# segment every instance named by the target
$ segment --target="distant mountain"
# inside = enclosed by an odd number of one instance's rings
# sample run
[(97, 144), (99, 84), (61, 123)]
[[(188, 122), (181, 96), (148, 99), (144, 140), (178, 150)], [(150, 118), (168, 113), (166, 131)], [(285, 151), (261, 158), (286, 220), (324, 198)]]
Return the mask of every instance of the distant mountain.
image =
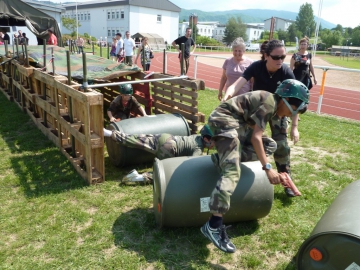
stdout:
[[(264, 9), (257, 9), (235, 10), (223, 11), (207, 12), (199, 10), (193, 10), (182, 9), (179, 16), (180, 21), (188, 21), (190, 14), (195, 13), (198, 17), (198, 21), (218, 21), (222, 24), (226, 24), (229, 18), (239, 16), (244, 23), (263, 23), (263, 21), (272, 17), (277, 17), (285, 19), (293, 20), (295, 21), (298, 14), (299, 13), (287, 11), (272, 10)], [(321, 20), (321, 26), (324, 30), (324, 28), (331, 29), (336, 27), (336, 24), (331, 23), (322, 19)], [(317, 22), (317, 18), (315, 15), (315, 22)]]

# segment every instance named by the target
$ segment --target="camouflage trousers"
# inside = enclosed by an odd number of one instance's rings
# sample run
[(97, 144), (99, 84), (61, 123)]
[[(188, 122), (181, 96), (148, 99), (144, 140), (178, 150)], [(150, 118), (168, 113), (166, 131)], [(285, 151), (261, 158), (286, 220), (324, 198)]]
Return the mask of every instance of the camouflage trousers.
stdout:
[[(224, 214), (230, 209), (230, 198), (234, 191), (239, 181), (241, 172), (240, 165), (241, 162), (259, 160), (251, 143), (251, 138), (253, 130), (245, 124), (241, 125), (238, 129), (224, 129), (217, 123), (215, 127), (209, 119), (208, 123), (214, 134), (215, 146), (217, 150), (217, 157), (211, 156), (214, 163), (218, 162), (219, 163), (214, 165), (219, 167), (221, 175), (216, 184), (216, 186), (210, 197), (209, 207), (211, 213), (217, 213)], [(274, 139), (264, 136), (262, 138), (264, 150), (267, 156), (268, 156), (275, 152), (277, 148), (277, 144)]]
[(115, 130), (112, 134), (112, 138), (125, 146), (133, 148), (141, 149), (150, 153), (154, 154), (157, 158), (162, 159), (174, 157), (177, 155), (177, 145), (175, 137), (173, 135), (165, 133), (161, 134), (154, 134), (156, 135), (149, 134), (131, 135), (123, 133)]

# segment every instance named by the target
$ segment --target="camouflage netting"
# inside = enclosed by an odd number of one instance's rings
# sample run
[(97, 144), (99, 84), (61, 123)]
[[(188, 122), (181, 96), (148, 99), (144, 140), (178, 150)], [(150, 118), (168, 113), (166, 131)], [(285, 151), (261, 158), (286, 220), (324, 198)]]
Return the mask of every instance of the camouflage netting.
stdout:
[[(118, 77), (139, 72), (141, 69), (136, 66), (131, 67), (122, 63), (120, 64), (111, 60), (94, 55), (91, 53), (86, 53), (87, 73), (87, 79), (98, 79), (109, 80)], [(55, 46), (47, 46), (46, 57), (47, 72), (52, 72), (52, 67), (51, 58), (52, 60), (51, 50), (53, 47), (54, 51), (55, 74), (67, 76), (66, 48)], [(72, 78), (79, 80), (83, 79), (83, 65), (82, 54), (70, 54), (70, 58), (71, 74)], [(29, 62), (33, 67), (43, 68), (43, 46), (28, 46)], [(8, 56), (12, 57), (13, 46), (12, 45), (8, 47)], [(3, 44), (0, 48), (0, 55), (5, 55), (5, 47)], [(22, 47), (19, 45), (20, 59), (22, 59)], [(102, 53), (106, 54), (107, 50)]]

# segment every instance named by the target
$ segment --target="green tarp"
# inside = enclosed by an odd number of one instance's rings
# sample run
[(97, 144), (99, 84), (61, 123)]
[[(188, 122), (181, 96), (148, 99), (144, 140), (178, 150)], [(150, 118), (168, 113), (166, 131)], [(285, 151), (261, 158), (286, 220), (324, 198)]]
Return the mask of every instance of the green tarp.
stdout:
[(48, 39), (49, 36), (47, 30), (50, 28), (52, 28), (58, 40), (58, 45), (61, 46), (62, 42), (61, 33), (57, 22), (54, 18), (39, 10), (19, 0), (0, 0), (0, 26), (26, 26), (37, 38), (41, 39)]
[[(139, 72), (141, 70), (136, 65), (132, 67), (124, 64), (94, 55), (91, 53), (86, 53), (87, 71), (87, 79), (93, 79), (108, 80), (122, 76)], [(47, 46), (46, 57), (46, 64), (47, 72), (52, 72), (52, 59), (53, 59), (55, 68), (55, 74), (60, 75), (67, 76), (66, 48), (55, 46)], [(79, 80), (83, 78), (83, 65), (82, 54), (70, 54), (70, 58), (71, 76), (75, 79)], [(44, 66), (43, 53), (43, 46), (27, 46), (30, 64), (35, 67), (41, 68)], [(23, 61), (23, 46), (18, 46), (20, 61)], [(0, 55), (5, 55), (5, 45), (0, 45)], [(10, 45), (7, 50), (11, 52), (14, 50), (16, 56), (16, 46)], [(52, 56), (52, 50), (53, 52), (53, 58)], [(7, 55), (12, 57), (12, 55)]]

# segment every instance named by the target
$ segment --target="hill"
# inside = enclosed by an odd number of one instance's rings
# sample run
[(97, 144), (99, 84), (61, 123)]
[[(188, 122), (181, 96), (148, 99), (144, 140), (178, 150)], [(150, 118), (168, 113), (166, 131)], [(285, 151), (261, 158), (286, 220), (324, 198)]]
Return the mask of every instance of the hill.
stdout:
[[(198, 21), (218, 21), (222, 24), (226, 24), (226, 23), (230, 17), (235, 17), (240, 16), (240, 17), (244, 23), (263, 23), (263, 21), (272, 17), (277, 17), (285, 19), (293, 20), (295, 21), (298, 14), (299, 13), (287, 11), (272, 10), (264, 9), (257, 9), (235, 10), (208, 12), (197, 10), (191, 9), (193, 10), (182, 9), (179, 17), (180, 21), (188, 21), (190, 14), (195, 13), (198, 17)], [(336, 24), (321, 19), (321, 27), (331, 29), (336, 27)], [(315, 15), (315, 21), (317, 21), (317, 17)]]

